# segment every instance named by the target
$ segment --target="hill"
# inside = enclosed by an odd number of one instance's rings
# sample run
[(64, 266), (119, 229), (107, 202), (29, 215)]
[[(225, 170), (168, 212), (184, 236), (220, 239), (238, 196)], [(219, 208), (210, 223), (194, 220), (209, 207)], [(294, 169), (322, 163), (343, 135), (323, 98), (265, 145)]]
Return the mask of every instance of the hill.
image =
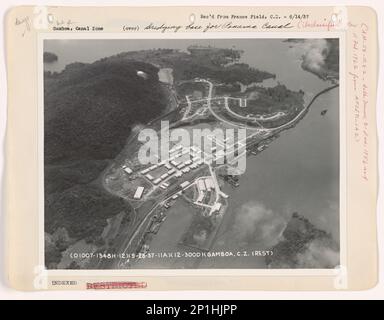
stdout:
[[(60, 73), (46, 72), (44, 76), (44, 124), (45, 128), (44, 141), (45, 175), (45, 226), (46, 236), (49, 246), (46, 257), (46, 263), (50, 268), (60, 261), (61, 254), (71, 243), (83, 239), (89, 242), (97, 242), (106, 223), (106, 219), (123, 212), (129, 217), (131, 210), (130, 205), (121, 199), (113, 196), (104, 190), (97, 179), (108, 164), (122, 149), (131, 131), (131, 126), (140, 123), (146, 123), (158, 116), (165, 110), (167, 99), (157, 77), (158, 69), (152, 65), (142, 62), (114, 59), (115, 60), (104, 59), (91, 64), (76, 63), (69, 65)], [(53, 236), (57, 230), (64, 230), (68, 239), (64, 242)], [(142, 77), (143, 71), (147, 77)]]
[(289, 269), (294, 268), (335, 268), (339, 263), (339, 247), (336, 242), (332, 239), (331, 235), (322, 230), (318, 229), (305, 218), (297, 213), (294, 212), (283, 233), (283, 239), (276, 245), (272, 249), (274, 255), (266, 257), (266, 262), (269, 268), (285, 268)]
[(251, 67), (247, 64), (238, 62), (243, 52), (239, 50), (225, 49), (209, 47), (202, 50), (193, 49), (191, 46), (187, 52), (183, 52), (175, 49), (159, 49), (140, 51), (125, 52), (107, 59), (132, 59), (136, 61), (146, 61), (164, 68), (172, 68), (175, 81), (189, 80), (196, 77), (203, 78), (208, 78), (219, 83), (230, 84), (238, 82), (245, 84), (257, 83), (269, 78), (275, 78), (274, 74)]

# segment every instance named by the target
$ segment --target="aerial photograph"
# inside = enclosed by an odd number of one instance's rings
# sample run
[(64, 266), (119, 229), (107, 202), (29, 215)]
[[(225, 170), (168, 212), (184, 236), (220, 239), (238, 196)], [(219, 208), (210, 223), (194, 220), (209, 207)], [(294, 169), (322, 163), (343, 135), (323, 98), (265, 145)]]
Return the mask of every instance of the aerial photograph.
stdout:
[(339, 65), (339, 38), (288, 38), (234, 39), (54, 39), (44, 40), (44, 248), (46, 269), (333, 269), (340, 265), (340, 189), (339, 146), (340, 142)]

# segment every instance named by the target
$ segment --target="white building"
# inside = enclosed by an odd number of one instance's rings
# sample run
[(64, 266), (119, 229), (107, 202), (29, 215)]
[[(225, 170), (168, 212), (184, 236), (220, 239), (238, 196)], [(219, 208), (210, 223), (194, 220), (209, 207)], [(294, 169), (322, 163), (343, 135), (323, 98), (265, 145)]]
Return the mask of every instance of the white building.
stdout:
[(126, 167), (123, 167), (126, 173), (131, 174), (133, 172), (131, 168), (130, 170), (130, 168), (125, 166)]
[(140, 186), (136, 189), (134, 196), (134, 199), (141, 199), (142, 195), (144, 191), (144, 187)]
[(166, 164), (165, 162), (165, 167), (170, 170), (171, 168), (172, 170), (172, 166), (167, 162)]
[(159, 184), (157, 183), (161, 182), (161, 178), (158, 178), (153, 181), (154, 184)]
[(208, 178), (206, 179), (205, 180), (205, 184), (207, 189), (210, 190), (214, 188), (214, 184), (213, 183), (212, 178)]
[(240, 99), (240, 107), (247, 107), (247, 99)]
[(160, 180), (161, 178), (162, 180), (166, 178), (167, 176), (168, 178), (168, 173), (164, 173), (164, 174), (160, 176)]
[(205, 191), (206, 189), (206, 187), (203, 179), (199, 179), (201, 180), (198, 180), (198, 189), (202, 191)]
[(197, 202), (202, 202), (202, 201), (204, 198), (204, 193), (199, 193), (199, 195), (196, 201)]
[(216, 202), (213, 206), (211, 211), (213, 212), (218, 211), (221, 209), (222, 204), (218, 202)]
[(184, 189), (185, 188), (191, 183), (188, 181), (184, 181), (184, 182), (180, 184), (180, 187)]
[(146, 176), (149, 180), (153, 180), (154, 178), (152, 175), (148, 174)]

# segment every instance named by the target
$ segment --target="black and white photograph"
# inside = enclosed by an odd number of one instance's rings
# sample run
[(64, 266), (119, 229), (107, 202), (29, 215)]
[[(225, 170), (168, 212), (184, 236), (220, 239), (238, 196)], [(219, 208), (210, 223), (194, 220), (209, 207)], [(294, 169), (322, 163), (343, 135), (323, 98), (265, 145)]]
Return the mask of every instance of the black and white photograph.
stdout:
[(85, 269), (89, 270), (148, 269), (331, 269), (340, 266), (340, 149), (339, 38), (288, 38), (113, 39), (45, 39), (43, 43), (44, 157), (44, 260), (46, 269)]

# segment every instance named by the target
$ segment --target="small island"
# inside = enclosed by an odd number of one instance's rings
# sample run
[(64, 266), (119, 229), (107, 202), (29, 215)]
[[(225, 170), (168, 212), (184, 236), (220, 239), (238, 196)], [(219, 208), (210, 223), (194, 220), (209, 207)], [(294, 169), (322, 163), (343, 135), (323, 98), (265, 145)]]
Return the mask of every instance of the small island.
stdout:
[(44, 63), (52, 63), (58, 61), (58, 56), (56, 54), (49, 52), (44, 52), (43, 57), (43, 58)]

